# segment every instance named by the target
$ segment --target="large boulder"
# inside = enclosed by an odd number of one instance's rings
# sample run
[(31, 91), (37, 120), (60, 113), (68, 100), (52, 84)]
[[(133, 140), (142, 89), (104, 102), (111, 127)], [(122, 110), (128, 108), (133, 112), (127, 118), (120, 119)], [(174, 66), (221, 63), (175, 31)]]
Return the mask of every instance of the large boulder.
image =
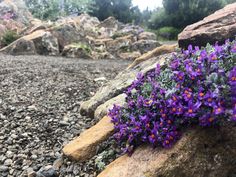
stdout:
[(77, 24), (67, 23), (61, 23), (54, 26), (49, 29), (47, 29), (51, 32), (54, 37), (58, 39), (59, 47), (61, 52), (63, 50), (65, 46), (73, 43), (84, 42), (85, 37), (85, 33), (84, 35), (83, 30), (80, 30), (78, 29), (79, 27), (75, 25)]
[(121, 29), (123, 24), (118, 21), (118, 20), (113, 17), (108, 17), (108, 18), (101, 22), (97, 27), (99, 30), (98, 30), (100, 34), (101, 38), (104, 38), (113, 36), (114, 33), (120, 29)]
[(119, 158), (106, 167), (106, 169), (97, 177), (170, 177), (234, 177), (236, 174), (236, 163), (235, 159), (236, 155), (236, 128), (231, 126), (227, 126), (219, 129), (206, 129), (200, 128), (187, 131), (172, 149), (164, 149), (158, 148), (154, 149), (149, 146), (144, 146), (137, 149), (131, 157), (125, 155)]
[(235, 3), (228, 5), (222, 9), (217, 11), (213, 14), (196, 23), (186, 27), (179, 35), (178, 38), (179, 47), (183, 48), (187, 48), (189, 44), (191, 44), (197, 46), (204, 46), (208, 43), (213, 44), (218, 41), (220, 43), (224, 43), (226, 39), (233, 39), (235, 38), (236, 30), (236, 3)]
[(50, 32), (42, 30), (37, 30), (39, 31), (36, 31), (31, 34), (24, 36), (19, 39), (15, 41), (11, 44), (1, 49), (0, 52), (6, 53), (14, 55), (36, 54), (43, 55), (49, 55), (54, 56), (59, 55), (59, 47), (57, 39), (53, 36)]

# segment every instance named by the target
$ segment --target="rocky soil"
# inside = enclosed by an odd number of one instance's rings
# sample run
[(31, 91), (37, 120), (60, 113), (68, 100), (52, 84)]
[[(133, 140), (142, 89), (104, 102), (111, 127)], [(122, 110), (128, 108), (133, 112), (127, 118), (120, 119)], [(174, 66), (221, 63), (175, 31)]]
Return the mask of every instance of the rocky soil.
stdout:
[(115, 152), (110, 150), (111, 142), (107, 141), (101, 145), (96, 156), (89, 161), (81, 164), (74, 163), (62, 157), (61, 150), (63, 146), (70, 140), (97, 122), (97, 120), (80, 115), (78, 111), (80, 106), (80, 102), (86, 100), (94, 94), (98, 88), (114, 77), (122, 70), (128, 66), (129, 62), (120, 60), (101, 60), (97, 61), (93, 60), (71, 59), (37, 56), (12, 56), (0, 55), (0, 155), (0, 177), (39, 176), (44, 177), (57, 176), (66, 176), (71, 177), (75, 176), (82, 177), (91, 177), (96, 175), (111, 159), (115, 158)]

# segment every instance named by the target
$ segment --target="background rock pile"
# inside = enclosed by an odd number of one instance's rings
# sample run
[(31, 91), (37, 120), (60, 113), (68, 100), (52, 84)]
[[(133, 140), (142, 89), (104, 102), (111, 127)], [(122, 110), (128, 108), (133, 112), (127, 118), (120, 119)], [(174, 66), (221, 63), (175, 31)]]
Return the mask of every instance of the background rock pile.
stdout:
[(0, 52), (1, 52), (13, 55), (26, 55), (33, 54), (57, 56), (62, 55), (67, 57), (78, 58), (103, 59), (112, 59), (116, 58), (127, 59), (134, 59), (155, 48), (160, 45), (156, 40), (156, 34), (149, 32), (145, 32), (141, 27), (128, 24), (122, 24), (113, 17), (110, 17), (101, 22), (97, 18), (84, 14), (77, 16), (62, 18), (54, 22), (46, 22), (33, 18), (32, 16), (25, 6), (24, 2), (20, 1), (16, 3), (10, 0), (5, 0), (0, 2), (1, 16), (5, 18), (0, 21), (2, 34), (8, 30), (12, 30), (16, 31), (20, 38), (9, 45), (1, 49)]

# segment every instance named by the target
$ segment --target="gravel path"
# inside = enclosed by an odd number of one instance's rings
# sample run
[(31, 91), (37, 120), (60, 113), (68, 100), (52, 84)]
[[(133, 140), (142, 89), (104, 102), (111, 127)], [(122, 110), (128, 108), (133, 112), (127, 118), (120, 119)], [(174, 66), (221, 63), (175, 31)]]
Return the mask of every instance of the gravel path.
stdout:
[[(38, 172), (37, 176), (48, 173), (48, 177), (53, 176), (57, 176), (54, 170), (58, 170), (60, 176), (82, 176), (95, 176), (101, 167), (93, 163), (98, 161), (95, 156), (92, 160), (82, 164), (77, 164), (66, 159), (62, 159), (61, 150), (64, 144), (65, 144), (74, 137), (78, 135), (85, 129), (93, 125), (96, 121), (86, 117), (82, 117), (78, 112), (81, 101), (86, 100), (94, 94), (98, 88), (108, 80), (113, 78), (123, 69), (129, 64), (127, 61), (103, 60), (96, 61), (92, 60), (72, 59), (57, 57), (29, 56), (20, 56), (16, 57), (10, 56), (0, 55), (0, 177), (17, 177), (30, 175), (35, 176), (35, 172)], [(105, 148), (110, 147), (110, 142), (102, 145), (99, 151), (102, 153)], [(102, 156), (106, 157), (113, 154), (109, 152)], [(93, 80), (100, 77), (98, 82)], [(98, 165), (104, 165), (99, 161)], [(54, 168), (60, 166), (60, 170)], [(53, 164), (54, 162), (54, 167), (48, 166)]]

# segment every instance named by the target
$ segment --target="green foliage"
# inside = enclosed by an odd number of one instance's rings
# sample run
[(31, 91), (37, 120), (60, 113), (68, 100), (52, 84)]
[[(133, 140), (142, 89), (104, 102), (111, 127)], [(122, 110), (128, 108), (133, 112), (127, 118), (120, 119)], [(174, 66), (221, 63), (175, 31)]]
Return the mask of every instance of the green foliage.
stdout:
[(95, 165), (98, 169), (100, 171), (104, 170), (104, 169), (106, 165), (106, 161), (110, 158), (112, 157), (110, 156), (114, 156), (114, 151), (112, 150), (108, 150), (110, 151), (103, 151), (102, 153), (98, 154), (95, 160)]
[(73, 43), (69, 45), (72, 45), (70, 46), (81, 49), (87, 53), (87, 54), (91, 54), (92, 50), (90, 47), (90, 46), (87, 45), (82, 43)]
[(25, 0), (28, 7), (32, 14), (37, 18), (44, 20), (55, 20), (61, 16), (65, 16), (75, 14), (85, 13), (89, 13), (92, 5), (93, 5), (94, 1), (92, 0)]
[(14, 31), (9, 31), (11, 30), (8, 31), (5, 33), (4, 34), (2, 37), (0, 42), (1, 46), (6, 46), (10, 44), (19, 38), (21, 37)]
[(141, 15), (141, 13), (138, 7), (133, 7), (132, 4), (132, 0), (95, 0), (95, 5), (92, 9), (90, 14), (97, 17), (100, 20), (104, 20), (110, 16), (113, 16), (120, 21), (126, 23), (132, 22), (137, 23), (139, 22), (139, 19)]
[(159, 29), (158, 32), (158, 37), (163, 38), (161, 39), (176, 40), (178, 35), (178, 34), (182, 31), (178, 29), (173, 27), (163, 27)]
[(164, 26), (172, 26), (179, 29), (183, 28), (188, 25), (196, 22), (203, 19), (205, 17), (217, 10), (223, 7), (227, 2), (224, 0), (163, 0), (163, 4), (164, 8), (160, 8), (158, 9), (152, 14), (149, 25), (150, 28), (157, 29)]

